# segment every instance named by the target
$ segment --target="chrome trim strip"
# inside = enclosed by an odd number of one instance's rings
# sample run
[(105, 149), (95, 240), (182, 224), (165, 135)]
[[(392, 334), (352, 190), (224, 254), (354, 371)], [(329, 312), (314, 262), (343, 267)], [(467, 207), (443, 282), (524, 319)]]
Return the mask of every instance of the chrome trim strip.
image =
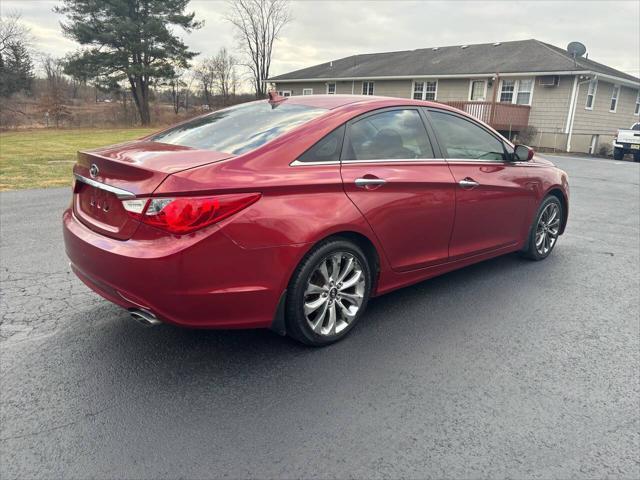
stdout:
[(296, 159), (288, 165), (293, 166), (308, 166), (329, 165), (338, 165), (341, 163), (338, 161), (328, 161), (324, 162), (320, 161), (316, 162), (302, 162)]
[(78, 181), (102, 190), (112, 193), (116, 195), (118, 199), (122, 200), (131, 199), (135, 199), (136, 195), (131, 192), (87, 178), (78, 174), (74, 173), (74, 178)]
[(442, 163), (446, 160), (435, 158), (419, 158), (417, 159), (375, 159), (353, 160), (343, 160), (342, 163), (345, 164), (376, 163), (413, 163)]
[(446, 160), (441, 158), (433, 158), (429, 159), (391, 159), (347, 160), (340, 161), (312, 162), (302, 162), (298, 160), (295, 160), (288, 165), (292, 166), (307, 166), (330, 165), (348, 164), (381, 163), (442, 163), (446, 163)]
[(386, 180), (377, 178), (358, 178), (354, 180), (357, 187), (363, 188), (370, 185), (384, 185), (386, 182)]

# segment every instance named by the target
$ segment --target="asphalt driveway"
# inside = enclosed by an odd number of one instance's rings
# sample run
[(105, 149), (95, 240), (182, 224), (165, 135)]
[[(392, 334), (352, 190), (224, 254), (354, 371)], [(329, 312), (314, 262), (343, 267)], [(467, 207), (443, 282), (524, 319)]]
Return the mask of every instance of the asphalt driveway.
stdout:
[(572, 201), (569, 227), (550, 259), (535, 264), (511, 255), (473, 266), (376, 299), (370, 305), (368, 314), (345, 341), (324, 349), (309, 349), (267, 331), (191, 331), (168, 326), (146, 329), (131, 321), (127, 313), (92, 294), (69, 271), (62, 244), (60, 216), (71, 195), (67, 189), (10, 192), (0, 195), (1, 212), (0, 478), (159, 478), (258, 477), (467, 478), (490, 477), (535, 478), (640, 478), (640, 202), (640, 165), (629, 162), (553, 157), (570, 174)]

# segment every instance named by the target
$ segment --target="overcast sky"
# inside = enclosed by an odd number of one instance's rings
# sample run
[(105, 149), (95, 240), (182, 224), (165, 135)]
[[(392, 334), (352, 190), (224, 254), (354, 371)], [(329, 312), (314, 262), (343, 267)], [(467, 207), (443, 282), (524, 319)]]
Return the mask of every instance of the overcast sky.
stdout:
[[(297, 0), (290, 3), (293, 19), (285, 28), (275, 48), (271, 76), (354, 54), (411, 49), (426, 47), (481, 43), (535, 38), (565, 48), (569, 41), (581, 41), (586, 45), (590, 58), (636, 76), (640, 76), (640, 1), (356, 1), (352, 0), (330, 1)], [(59, 26), (60, 16), (51, 11), (57, 0), (2, 0), (2, 14), (19, 11), (35, 38), (35, 49), (60, 57), (78, 46), (62, 35)], [(224, 45), (233, 52), (238, 47), (232, 27), (223, 19), (227, 6), (224, 2), (212, 0), (192, 0), (189, 6), (205, 24), (201, 30), (184, 36), (187, 45), (204, 56), (213, 54)]]

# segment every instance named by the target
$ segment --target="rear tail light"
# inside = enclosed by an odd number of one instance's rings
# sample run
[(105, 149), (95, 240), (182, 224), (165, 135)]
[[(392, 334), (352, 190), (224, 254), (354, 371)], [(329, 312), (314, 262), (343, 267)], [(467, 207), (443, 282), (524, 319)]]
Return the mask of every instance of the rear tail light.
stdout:
[(249, 206), (259, 199), (261, 195), (257, 193), (247, 193), (245, 194), (228, 194), (211, 197), (184, 197), (123, 200), (123, 207), (130, 215), (142, 222), (175, 234), (184, 234), (192, 232), (218, 222), (232, 215)]

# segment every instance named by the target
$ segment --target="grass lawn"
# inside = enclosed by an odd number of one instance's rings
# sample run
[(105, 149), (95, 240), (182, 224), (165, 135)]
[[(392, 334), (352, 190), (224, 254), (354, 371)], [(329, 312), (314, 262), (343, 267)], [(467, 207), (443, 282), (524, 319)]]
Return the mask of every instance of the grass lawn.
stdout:
[(0, 133), (0, 191), (17, 189), (53, 187), (71, 185), (72, 167), (75, 162), (77, 150), (93, 148), (121, 142), (141, 137), (159, 129), (157, 127), (152, 129), (139, 128), (119, 129), (82, 129), (64, 130), (46, 129)]

